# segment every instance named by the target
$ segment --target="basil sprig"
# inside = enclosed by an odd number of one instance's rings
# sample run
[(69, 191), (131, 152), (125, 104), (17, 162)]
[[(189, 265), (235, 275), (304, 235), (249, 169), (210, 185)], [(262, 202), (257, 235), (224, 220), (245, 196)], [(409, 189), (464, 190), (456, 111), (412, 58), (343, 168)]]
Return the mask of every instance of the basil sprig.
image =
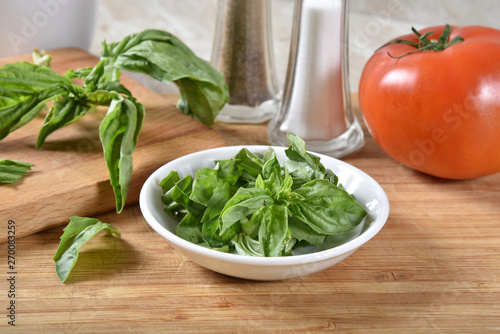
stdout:
[(197, 171), (194, 176), (188, 175), (181, 179), (177, 172), (173, 171), (159, 183), (163, 191), (162, 199), (167, 214), (180, 217), (181, 221), (177, 227), (177, 235), (184, 239), (202, 246), (252, 256), (261, 256), (270, 257), (291, 255), (292, 250), (304, 246), (313, 245), (321, 249), (326, 246), (325, 239), (329, 236), (339, 235), (358, 226), (367, 214), (366, 210), (339, 184), (337, 176), (320, 163), (320, 158), (306, 151), (304, 141), (298, 136), (288, 135), (290, 146), (285, 152), (289, 159), (281, 166), (272, 148), (263, 154), (252, 153), (246, 149), (242, 149), (236, 156), (228, 160), (218, 161), (214, 168), (203, 168)]
[[(100, 61), (93, 67), (68, 70), (65, 75), (61, 75), (46, 67), (25, 62), (8, 64), (0, 68), (0, 140), (34, 119), (50, 101), (51, 106), (45, 117), (36, 142), (36, 148), (40, 148), (51, 133), (76, 121), (99, 106), (108, 107), (108, 111), (101, 124), (99, 131), (105, 158), (116, 200), (116, 212), (122, 212), (127, 197), (133, 168), (132, 157), (145, 115), (144, 107), (120, 81), (121, 69), (144, 73), (164, 82), (174, 82), (180, 89), (179, 109), (207, 125), (212, 125), (219, 111), (228, 100), (228, 90), (222, 75), (207, 62), (199, 58), (176, 37), (167, 32), (158, 30), (146, 30), (126, 37), (121, 42), (108, 44), (104, 43)], [(75, 84), (73, 79), (83, 79), (83, 85)]]

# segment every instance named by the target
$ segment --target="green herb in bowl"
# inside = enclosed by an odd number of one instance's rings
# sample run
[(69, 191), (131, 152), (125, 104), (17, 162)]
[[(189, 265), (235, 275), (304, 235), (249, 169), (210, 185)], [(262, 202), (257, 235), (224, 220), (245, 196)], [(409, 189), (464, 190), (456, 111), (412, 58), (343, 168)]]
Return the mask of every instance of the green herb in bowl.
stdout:
[(292, 250), (312, 245), (322, 249), (327, 237), (341, 234), (358, 226), (367, 214), (366, 210), (339, 184), (337, 176), (321, 164), (320, 158), (307, 152), (304, 141), (297, 136), (288, 135), (289, 147), (285, 152), (289, 160), (281, 166), (273, 149), (269, 148), (264, 154), (253, 153), (243, 147), (232, 159), (217, 161), (214, 168), (203, 167), (195, 172), (194, 177), (190, 175), (181, 178), (176, 171), (172, 171), (160, 182), (163, 192), (162, 200), (167, 214), (181, 218), (177, 231), (178, 236), (193, 243), (210, 248), (249, 256), (272, 257), (292, 255)]

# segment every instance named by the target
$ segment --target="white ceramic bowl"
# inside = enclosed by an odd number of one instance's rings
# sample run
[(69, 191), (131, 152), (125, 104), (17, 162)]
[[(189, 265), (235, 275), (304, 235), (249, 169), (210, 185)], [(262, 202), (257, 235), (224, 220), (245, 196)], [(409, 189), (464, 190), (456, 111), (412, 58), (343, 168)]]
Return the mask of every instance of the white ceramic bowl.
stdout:
[[(187, 155), (172, 161), (159, 168), (148, 178), (141, 190), (139, 202), (143, 216), (152, 228), (159, 234), (166, 239), (181, 253), (189, 259), (198, 264), (213, 271), (236, 277), (257, 280), (281, 280), (306, 275), (323, 270), (343, 260), (378, 233), (384, 225), (389, 215), (389, 201), (382, 187), (368, 175), (360, 170), (340, 160), (317, 153), (313, 153), (321, 158), (321, 163), (336, 174), (343, 185), (369, 213), (366, 219), (355, 229), (331, 241), (338, 246), (325, 250), (318, 251), (311, 247), (307, 249), (302, 249), (300, 254), (287, 257), (253, 257), (221, 252), (205, 248), (184, 240), (176, 235), (176, 227), (179, 222), (178, 218), (168, 216), (164, 211), (164, 206), (161, 200), (162, 190), (158, 183), (172, 171), (177, 171), (181, 178), (189, 174), (193, 175), (199, 169), (203, 167), (214, 167), (214, 160), (222, 160), (232, 158), (241, 148), (247, 147), (250, 151), (264, 153), (269, 146), (232, 146), (207, 150)], [(287, 160), (283, 147), (273, 147), (281, 163)]]

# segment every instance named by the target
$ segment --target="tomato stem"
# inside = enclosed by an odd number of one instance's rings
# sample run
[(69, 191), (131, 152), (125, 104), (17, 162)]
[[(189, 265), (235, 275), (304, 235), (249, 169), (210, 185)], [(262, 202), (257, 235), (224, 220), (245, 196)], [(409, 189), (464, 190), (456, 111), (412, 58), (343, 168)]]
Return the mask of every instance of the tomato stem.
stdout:
[(459, 43), (464, 41), (464, 38), (460, 36), (457, 36), (450, 40), (449, 39), (451, 32), (451, 25), (446, 24), (442, 34), (438, 39), (428, 39), (429, 36), (435, 32), (431, 31), (424, 34), (419, 33), (413, 26), (412, 31), (416, 34), (419, 39), (418, 42), (396, 39), (382, 46), (383, 47), (388, 45), (397, 44), (405, 44), (413, 46), (417, 48), (416, 50), (410, 51), (398, 56), (393, 56), (388, 52), (387, 52), (390, 57), (395, 59), (403, 57), (410, 54), (422, 51), (430, 50), (431, 51), (442, 51), (454, 44)]

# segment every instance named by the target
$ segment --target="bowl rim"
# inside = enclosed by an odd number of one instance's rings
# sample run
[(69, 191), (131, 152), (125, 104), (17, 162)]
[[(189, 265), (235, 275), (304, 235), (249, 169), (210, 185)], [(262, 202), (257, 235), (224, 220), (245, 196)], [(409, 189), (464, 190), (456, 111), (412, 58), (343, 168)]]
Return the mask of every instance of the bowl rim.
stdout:
[(375, 219), (365, 231), (353, 239), (347, 242), (332, 248), (311, 253), (282, 257), (254, 257), (237, 254), (223, 252), (203, 247), (179, 237), (167, 229), (157, 220), (149, 209), (147, 198), (148, 192), (155, 186), (159, 186), (153, 182), (159, 175), (167, 176), (164, 171), (169, 169), (169, 165), (176, 163), (182, 160), (188, 160), (200, 155), (213, 153), (221, 151), (232, 150), (238, 150), (245, 148), (252, 152), (259, 150), (271, 148), (281, 150), (287, 149), (288, 147), (265, 145), (236, 145), (213, 148), (194, 152), (172, 160), (166, 163), (154, 171), (146, 180), (141, 189), (139, 197), (139, 206), (143, 216), (147, 223), (160, 235), (175, 246), (182, 248), (192, 253), (198, 254), (211, 259), (241, 264), (265, 266), (286, 266), (311, 263), (326, 260), (354, 252), (354, 251), (374, 237), (384, 226), (389, 216), (390, 208), (390, 204), (387, 195), (381, 185), (368, 174), (354, 166), (336, 158), (308, 150), (307, 152), (316, 155), (322, 159), (327, 159), (332, 160), (337, 164), (341, 165), (358, 173), (372, 182), (375, 189), (374, 191), (380, 195), (382, 211), (380, 215)]

